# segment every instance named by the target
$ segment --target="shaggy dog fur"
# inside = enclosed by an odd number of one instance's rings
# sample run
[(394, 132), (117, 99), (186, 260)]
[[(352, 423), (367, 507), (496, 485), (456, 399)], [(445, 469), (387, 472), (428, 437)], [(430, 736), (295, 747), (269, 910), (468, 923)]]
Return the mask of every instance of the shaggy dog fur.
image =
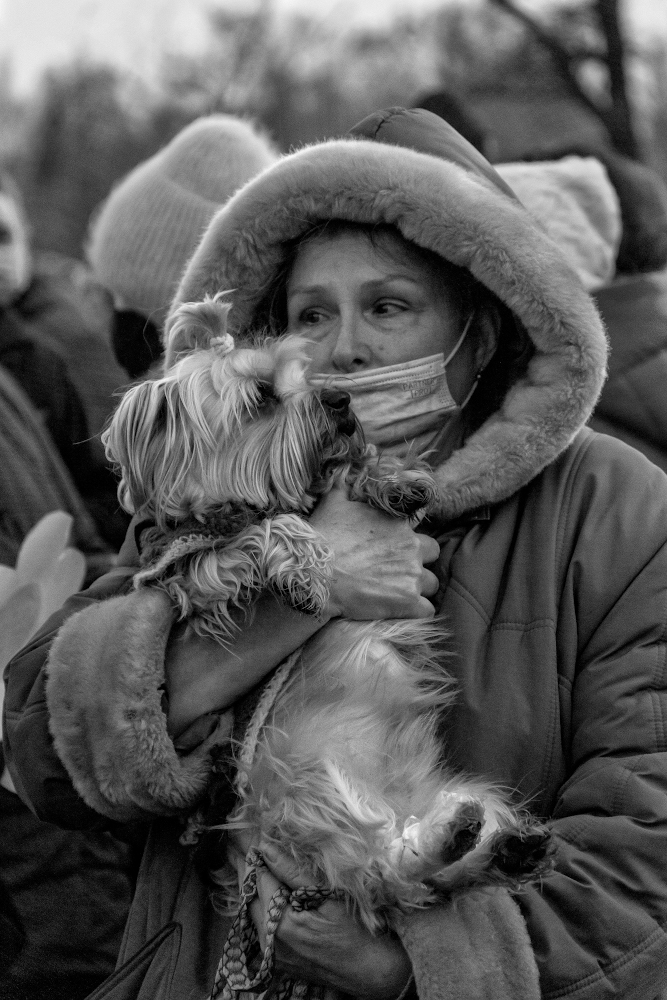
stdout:
[[(345, 393), (309, 385), (302, 343), (289, 337), (236, 348), (225, 327), (230, 306), (219, 295), (177, 310), (168, 335), (189, 348), (161, 378), (135, 385), (123, 398), (106, 435), (107, 454), (121, 469), (120, 497), (127, 510), (152, 518), (156, 527), (147, 532), (136, 585), (160, 587), (197, 632), (227, 644), (259, 594), (269, 589), (306, 614), (318, 614), (326, 607), (332, 554), (305, 518), (337, 479), (347, 483), (351, 496), (396, 517), (409, 518), (435, 504), (437, 490), (425, 467), (407, 467), (366, 445)], [(487, 784), (450, 773), (442, 764), (438, 723), (452, 696), (451, 684), (433, 654), (442, 627), (423, 620), (357, 622), (338, 620), (328, 623), (293, 657), (254, 746), (241, 755), (240, 803), (226, 825), (285, 850), (313, 884), (341, 894), (370, 929), (378, 930), (398, 914), (436, 901), (458, 887), (495, 883), (513, 885), (542, 875), (549, 867), (549, 834)]]

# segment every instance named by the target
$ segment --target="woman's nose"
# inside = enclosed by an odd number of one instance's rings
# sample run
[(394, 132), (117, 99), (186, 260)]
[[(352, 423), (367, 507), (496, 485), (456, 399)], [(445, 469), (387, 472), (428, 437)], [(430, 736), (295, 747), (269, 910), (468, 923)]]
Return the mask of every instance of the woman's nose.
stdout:
[(334, 371), (349, 373), (362, 369), (368, 366), (371, 356), (371, 351), (364, 338), (363, 323), (355, 313), (342, 311), (340, 318), (335, 341), (331, 356), (331, 364)]

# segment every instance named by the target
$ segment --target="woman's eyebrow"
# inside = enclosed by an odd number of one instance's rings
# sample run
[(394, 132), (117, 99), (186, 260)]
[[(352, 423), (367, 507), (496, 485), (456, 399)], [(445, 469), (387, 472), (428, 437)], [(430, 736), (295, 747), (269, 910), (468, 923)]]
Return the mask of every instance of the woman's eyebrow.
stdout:
[(288, 298), (298, 295), (304, 295), (316, 293), (320, 294), (325, 293), (329, 290), (327, 286), (322, 284), (316, 284), (318, 285), (298, 286), (290, 288), (287, 293)]
[[(398, 280), (408, 282), (415, 285), (421, 284), (420, 280), (405, 273), (393, 273), (376, 279), (372, 279), (361, 284), (360, 288), (380, 288), (384, 285), (389, 282)], [(329, 286), (322, 284), (316, 284), (305, 286), (295, 286), (288, 291), (288, 297), (300, 295), (328, 293)]]
[(419, 278), (411, 276), (410, 274), (402, 272), (387, 274), (380, 279), (375, 279), (365, 283), (370, 286), (378, 285), (379, 286), (391, 281), (405, 281), (414, 284), (421, 284), (422, 282)]

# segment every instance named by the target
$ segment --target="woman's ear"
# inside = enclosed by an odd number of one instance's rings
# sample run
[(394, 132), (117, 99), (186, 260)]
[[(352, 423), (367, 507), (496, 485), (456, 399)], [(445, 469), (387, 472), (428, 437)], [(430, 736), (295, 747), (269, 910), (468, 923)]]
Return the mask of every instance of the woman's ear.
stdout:
[(489, 363), (496, 351), (499, 341), (501, 325), (501, 316), (498, 307), (492, 302), (484, 302), (478, 306), (473, 320), (471, 332), (473, 341), (475, 345), (474, 368), (478, 376), (482, 373)]

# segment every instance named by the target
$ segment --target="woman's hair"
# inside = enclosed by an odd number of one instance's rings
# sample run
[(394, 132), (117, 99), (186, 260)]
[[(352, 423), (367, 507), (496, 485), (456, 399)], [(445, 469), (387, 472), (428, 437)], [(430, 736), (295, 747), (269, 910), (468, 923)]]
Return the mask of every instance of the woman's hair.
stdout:
[[(314, 224), (300, 236), (283, 244), (282, 263), (269, 290), (256, 311), (253, 325), (267, 329), (272, 336), (281, 336), (287, 330), (287, 284), (298, 254), (303, 247), (324, 237), (333, 239), (348, 233), (362, 234), (377, 252), (394, 261), (421, 261), (430, 272), (441, 276), (458, 300), (461, 315), (479, 317), (490, 310), (498, 317), (498, 346), (479, 379), (479, 384), (463, 413), (465, 437), (477, 429), (500, 405), (511, 385), (523, 374), (534, 351), (532, 342), (522, 325), (505, 305), (467, 270), (444, 259), (434, 252), (409, 241), (392, 224), (380, 223), (371, 224), (334, 219)], [(474, 318), (471, 332), (474, 337), (475, 325)]]

